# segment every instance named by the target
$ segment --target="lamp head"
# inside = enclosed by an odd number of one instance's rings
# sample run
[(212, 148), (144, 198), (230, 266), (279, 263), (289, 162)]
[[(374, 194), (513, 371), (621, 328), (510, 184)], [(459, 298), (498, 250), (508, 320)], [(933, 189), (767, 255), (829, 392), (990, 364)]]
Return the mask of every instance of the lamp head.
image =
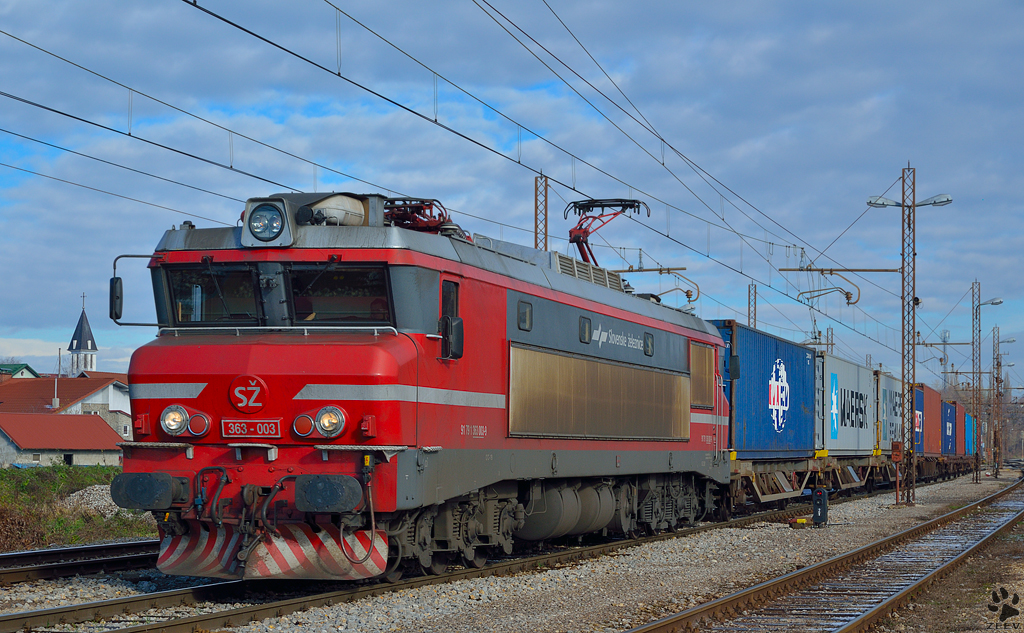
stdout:
[(879, 196), (874, 196), (869, 198), (867, 202), (868, 206), (875, 208), (894, 207), (902, 207), (901, 203)]
[(953, 201), (951, 195), (947, 194), (939, 194), (917, 203), (916, 206), (944, 206), (949, 204)]
[(992, 305), (994, 306), (1003, 304), (1003, 299), (997, 297), (984, 302), (978, 305), (981, 306)]

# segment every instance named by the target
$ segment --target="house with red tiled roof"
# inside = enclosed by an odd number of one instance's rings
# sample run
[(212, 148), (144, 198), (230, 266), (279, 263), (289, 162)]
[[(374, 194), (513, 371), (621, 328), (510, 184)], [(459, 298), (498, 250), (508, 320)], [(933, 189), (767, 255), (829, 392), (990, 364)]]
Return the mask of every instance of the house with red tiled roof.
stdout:
[(107, 425), (101, 417), (94, 415), (73, 414), (57, 415), (50, 413), (0, 413), (0, 466), (19, 465), (48, 465), (58, 463), (73, 465), (104, 465), (115, 466), (120, 464), (121, 451), (117, 444), (123, 438)]
[(98, 416), (123, 439), (130, 440), (132, 436), (127, 375), (90, 371), (83, 371), (73, 378), (65, 377), (25, 378), (0, 382), (0, 413), (21, 413), (78, 415), (83, 414)]

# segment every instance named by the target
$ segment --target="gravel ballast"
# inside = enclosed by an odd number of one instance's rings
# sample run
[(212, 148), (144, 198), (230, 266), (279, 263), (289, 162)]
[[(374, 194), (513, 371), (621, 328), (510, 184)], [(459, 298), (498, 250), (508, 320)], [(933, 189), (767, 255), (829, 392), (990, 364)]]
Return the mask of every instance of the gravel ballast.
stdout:
[(828, 528), (795, 530), (783, 524), (760, 523), (747, 528), (721, 529), (631, 548), (611, 555), (550, 570), (507, 577), (468, 580), (447, 585), (405, 590), (346, 604), (315, 609), (234, 629), (240, 633), (356, 631), (370, 633), (393, 631), (442, 631), (446, 633), (474, 633), (481, 630), (504, 632), (608, 632), (628, 629), (862, 546), (969, 503), (1006, 486), (1009, 480), (973, 482), (970, 476), (918, 489), (916, 507), (894, 507), (894, 493), (830, 506)]

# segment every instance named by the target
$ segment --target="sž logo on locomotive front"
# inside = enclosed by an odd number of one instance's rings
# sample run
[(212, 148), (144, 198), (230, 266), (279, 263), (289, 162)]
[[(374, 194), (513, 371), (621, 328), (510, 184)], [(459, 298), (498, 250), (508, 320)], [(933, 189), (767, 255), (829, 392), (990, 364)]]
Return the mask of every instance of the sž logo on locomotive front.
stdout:
[(258, 377), (250, 375), (243, 375), (235, 378), (231, 383), (228, 390), (228, 396), (233, 407), (241, 413), (251, 414), (261, 411), (268, 400), (269, 394), (267, 387), (264, 381)]
[(775, 431), (781, 433), (785, 426), (790, 402), (790, 387), (784, 362), (780, 359), (776, 359), (773, 366), (769, 382), (769, 392), (768, 405)]

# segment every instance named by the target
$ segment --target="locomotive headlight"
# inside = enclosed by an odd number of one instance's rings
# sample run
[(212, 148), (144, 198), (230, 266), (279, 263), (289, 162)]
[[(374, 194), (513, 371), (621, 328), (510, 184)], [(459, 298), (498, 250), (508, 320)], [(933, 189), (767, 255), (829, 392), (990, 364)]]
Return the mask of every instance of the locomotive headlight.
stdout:
[(273, 240), (279, 236), (283, 228), (283, 224), (284, 220), (282, 212), (276, 206), (268, 204), (261, 204), (254, 209), (250, 214), (248, 224), (249, 230), (254, 237), (261, 241), (269, 241)]
[(339, 408), (332, 406), (328, 406), (323, 408), (317, 413), (315, 421), (316, 427), (323, 436), (328, 437), (333, 437), (341, 433), (345, 425), (345, 415)]
[(190, 418), (184, 408), (178, 405), (171, 405), (166, 408), (161, 415), (160, 419), (162, 428), (169, 434), (175, 436), (179, 435), (186, 430)]

